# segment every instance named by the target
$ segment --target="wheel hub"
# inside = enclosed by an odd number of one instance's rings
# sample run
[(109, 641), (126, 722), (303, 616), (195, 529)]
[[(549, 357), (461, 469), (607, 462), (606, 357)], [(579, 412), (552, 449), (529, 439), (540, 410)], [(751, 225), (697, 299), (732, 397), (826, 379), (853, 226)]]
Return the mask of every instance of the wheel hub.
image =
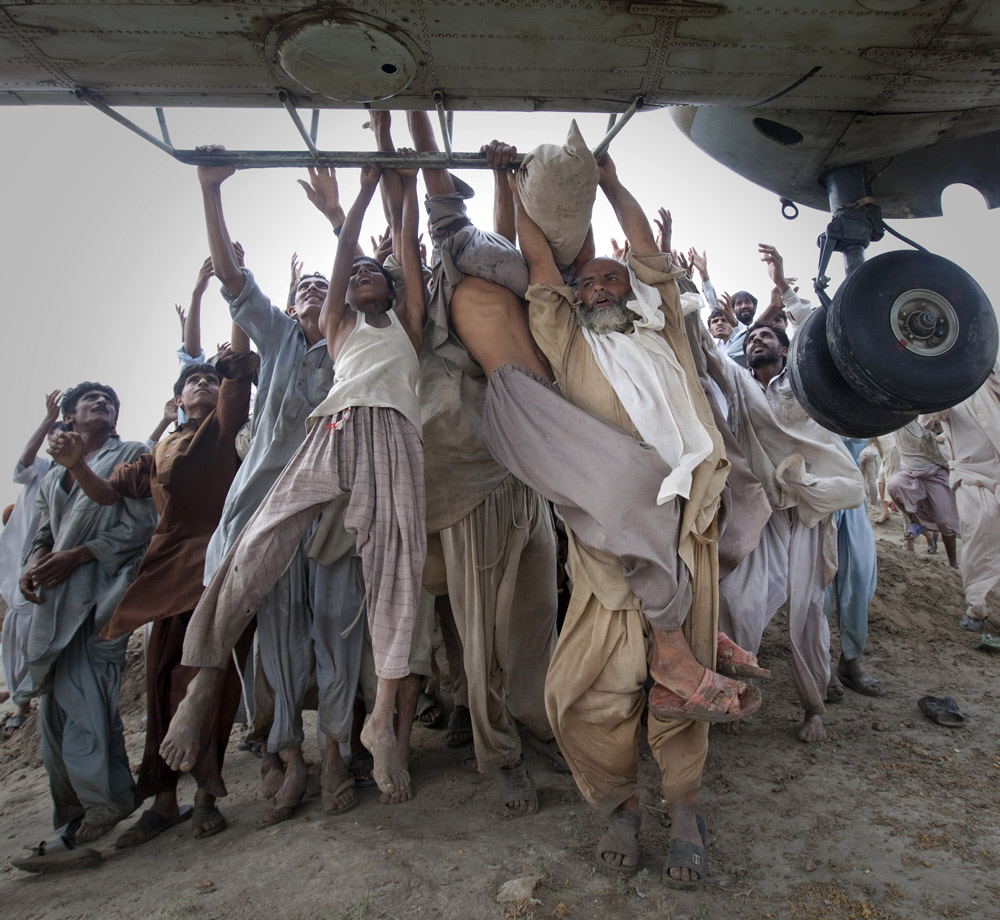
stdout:
[(907, 350), (920, 355), (935, 356), (944, 354), (950, 350), (958, 339), (959, 323), (957, 314), (950, 302), (938, 293), (924, 289), (913, 289), (905, 292), (896, 299), (890, 310), (890, 327), (897, 341)]

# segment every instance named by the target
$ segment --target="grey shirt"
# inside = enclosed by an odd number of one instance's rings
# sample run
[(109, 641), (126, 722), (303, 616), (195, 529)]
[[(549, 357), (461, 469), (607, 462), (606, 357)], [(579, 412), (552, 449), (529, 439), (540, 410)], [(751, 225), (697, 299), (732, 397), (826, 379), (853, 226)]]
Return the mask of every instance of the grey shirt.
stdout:
[[(62, 582), (54, 587), (41, 589), (42, 602), (35, 607), (29, 635), (27, 653), (28, 675), (17, 689), (15, 700), (21, 702), (44, 691), (47, 677), (55, 661), (93, 611), (97, 632), (105, 625), (137, 571), (147, 544), (156, 526), (157, 515), (151, 499), (123, 499), (110, 506), (99, 505), (84, 495), (76, 481), (67, 493), (61, 485), (66, 469), (56, 464), (42, 480), (37, 498), (41, 513), (37, 532), (30, 548), (31, 553), (40, 548), (57, 552), (87, 545), (95, 558), (79, 566)], [(98, 476), (107, 479), (117, 464), (133, 461), (147, 450), (142, 442), (122, 442), (117, 436), (113, 436), (87, 460), (90, 467)]]
[(326, 397), (333, 383), (333, 364), (324, 339), (310, 347), (298, 322), (271, 303), (258, 287), (251, 272), (245, 269), (246, 283), (239, 296), (234, 298), (223, 288), (234, 322), (245, 331), (257, 348), (261, 361), (253, 410), (250, 448), (237, 473), (226, 499), (220, 522), (208, 546), (205, 569), (206, 584), (293, 454), (306, 437), (306, 418)]

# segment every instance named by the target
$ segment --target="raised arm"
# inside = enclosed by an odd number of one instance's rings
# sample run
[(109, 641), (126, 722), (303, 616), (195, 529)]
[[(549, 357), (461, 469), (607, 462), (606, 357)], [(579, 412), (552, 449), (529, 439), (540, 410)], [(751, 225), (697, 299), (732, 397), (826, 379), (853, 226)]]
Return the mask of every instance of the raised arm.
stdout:
[(176, 422), (178, 418), (178, 408), (175, 396), (165, 402), (163, 414), (161, 419), (151, 433), (148, 439), (148, 444), (155, 445), (159, 440), (170, 424)]
[(548, 242), (540, 228), (527, 214), (520, 199), (516, 184), (515, 173), (507, 172), (507, 179), (514, 203), (515, 211), (517, 236), (522, 254), (529, 268), (529, 280), (531, 284), (542, 283), (557, 285), (562, 285), (562, 278)]
[(195, 358), (202, 354), (201, 331), (201, 324), (200, 315), (202, 298), (214, 273), (212, 258), (208, 257), (203, 263), (199, 270), (187, 313), (182, 315), (182, 335), (184, 352), (190, 357)]
[[(245, 284), (245, 277), (237, 262), (232, 243), (224, 218), (221, 191), (222, 183), (236, 172), (236, 168), (232, 166), (199, 166), (197, 172), (200, 185), (201, 185), (210, 253), (216, 275), (232, 296), (237, 297), (242, 291)], [(219, 147), (204, 147), (199, 150), (220, 150), (225, 148)]]
[[(231, 325), (231, 330), (229, 346), (236, 355), (244, 355), (250, 352), (251, 348), (250, 338), (244, 330), (234, 321)], [(245, 264), (245, 253), (244, 248), (239, 241), (234, 241), (233, 246), (234, 254), (238, 267), (242, 270)]]
[(50, 437), (48, 451), (55, 461), (69, 470), (84, 493), (96, 503), (102, 505), (113, 505), (122, 497), (113, 487), (109, 481), (100, 477), (91, 470), (85, 459), (85, 445), (81, 436), (74, 432), (56, 432)]
[[(417, 196), (416, 169), (400, 169), (395, 170), (400, 184), (402, 199), (402, 221), (398, 244), (394, 233), (394, 252), (400, 252), (406, 293), (405, 304), (397, 304), (396, 308), (418, 355), (421, 351), (426, 313), (425, 287), (419, 250), (418, 232), (419, 218), (419, 204)], [(399, 153), (414, 153), (402, 149)]]
[(767, 244), (759, 244), (758, 250), (761, 254), (761, 260), (767, 264), (768, 272), (774, 286), (769, 304), (755, 318), (755, 322), (771, 322), (783, 308), (781, 297), (789, 288), (789, 284), (783, 272), (783, 259), (774, 246)]
[(487, 162), (493, 171), (495, 185), (493, 213), (494, 232), (510, 241), (512, 245), (516, 243), (516, 222), (513, 198), (506, 174), (510, 171), (511, 163), (517, 152), (515, 146), (505, 144), (495, 139), (487, 145), (482, 146), (480, 152), (485, 153)]
[(645, 214), (635, 198), (624, 186), (618, 178), (614, 162), (608, 154), (604, 153), (598, 161), (600, 173), (599, 184), (612, 207), (623, 231), (629, 242), (631, 252), (637, 256), (653, 255), (659, 251), (648, 220)]
[(56, 390), (46, 395), (45, 399), (46, 413), (41, 423), (28, 440), (19, 459), (21, 466), (26, 468), (32, 466), (40, 449), (46, 437), (59, 416), (59, 403), (62, 391)]
[(328, 290), (320, 315), (320, 325), (332, 354), (336, 334), (346, 310), (346, 294), (352, 271), (355, 254), (364, 217), (380, 179), (381, 169), (377, 165), (369, 164), (361, 169), (359, 194), (347, 215), (340, 234)]

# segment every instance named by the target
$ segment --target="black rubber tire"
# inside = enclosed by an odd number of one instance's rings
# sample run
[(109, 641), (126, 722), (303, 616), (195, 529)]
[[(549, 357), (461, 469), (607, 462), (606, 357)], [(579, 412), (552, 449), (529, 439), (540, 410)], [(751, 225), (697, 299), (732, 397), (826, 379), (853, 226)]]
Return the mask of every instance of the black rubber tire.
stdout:
[(833, 361), (827, 341), (827, 307), (821, 307), (811, 314), (798, 330), (790, 347), (787, 360), (787, 373), (796, 398), (810, 416), (826, 429), (847, 437), (870, 438), (897, 430), (916, 417), (916, 413), (903, 413), (888, 409), (863, 397), (849, 386)]
[[(1000, 341), (996, 316), (986, 294), (969, 274), (947, 259), (924, 252), (909, 250), (881, 254), (868, 261), (840, 286), (828, 311), (827, 328), (830, 352), (845, 381), (859, 394), (891, 410), (903, 412), (927, 412), (948, 408), (966, 399), (981, 386), (994, 366)], [(912, 289), (927, 289), (946, 299), (958, 318), (958, 337), (947, 352), (936, 355), (919, 355), (902, 347), (890, 327), (890, 309), (899, 296)]]

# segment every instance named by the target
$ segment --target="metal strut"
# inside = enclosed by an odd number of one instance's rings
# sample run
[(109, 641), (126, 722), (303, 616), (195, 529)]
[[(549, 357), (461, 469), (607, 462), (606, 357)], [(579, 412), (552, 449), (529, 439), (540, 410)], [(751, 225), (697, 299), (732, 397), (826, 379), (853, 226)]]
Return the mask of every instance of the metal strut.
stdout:
[[(309, 131), (305, 126), (289, 94), (282, 90), (277, 97), (292, 119), (307, 149), (298, 151), (286, 151), (177, 149), (171, 142), (163, 109), (158, 107), (155, 111), (162, 138), (157, 137), (111, 107), (85, 88), (75, 89), (76, 98), (94, 108), (185, 165), (208, 166), (230, 165), (240, 169), (259, 168), (362, 167), (369, 163), (391, 168), (403, 159), (393, 151), (322, 151), (316, 147), (320, 109), (313, 109)], [(440, 122), (443, 139), (444, 152), (418, 152), (404, 158), (408, 166), (424, 168), (488, 169), (486, 154), (478, 152), (454, 152), (452, 148), (453, 111), (445, 109), (443, 93), (435, 92), (434, 103)], [(609, 119), (607, 133), (593, 150), (595, 158), (604, 153), (612, 141), (644, 103), (638, 96), (620, 116), (612, 114)], [(512, 160), (512, 166), (519, 166), (524, 155), (519, 153)]]
[[(314, 139), (306, 129), (289, 95), (284, 91), (280, 91), (278, 95), (281, 102), (290, 116), (297, 129), (307, 146), (317, 166), (321, 165), (318, 160), (318, 156), (319, 152), (316, 147)], [(314, 116), (314, 128), (316, 120)]]

